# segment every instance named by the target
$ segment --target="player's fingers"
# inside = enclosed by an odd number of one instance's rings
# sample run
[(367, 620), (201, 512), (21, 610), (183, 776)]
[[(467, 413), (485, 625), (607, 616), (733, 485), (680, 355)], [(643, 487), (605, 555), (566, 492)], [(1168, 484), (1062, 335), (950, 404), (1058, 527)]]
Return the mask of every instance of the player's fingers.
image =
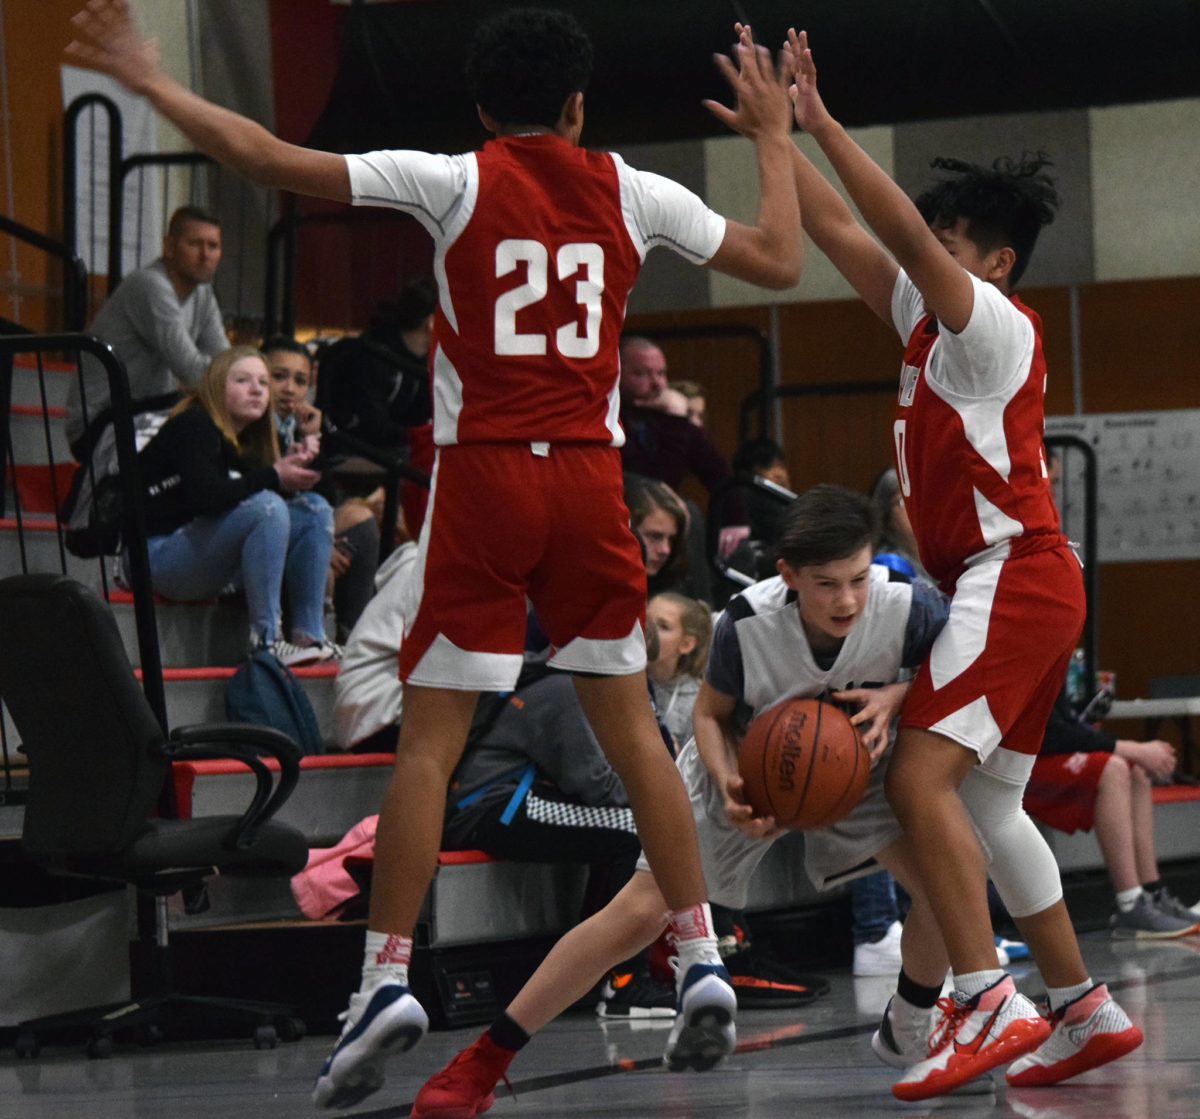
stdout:
[(702, 103), (719, 121), (736, 132), (739, 119), (736, 113), (732, 110), (718, 102), (706, 99)]
[(127, 10), (114, 4), (100, 0), (92, 0), (88, 5), (88, 9), (96, 24), (107, 29), (129, 18)]
[(736, 88), (739, 78), (739, 72), (732, 61), (727, 55), (716, 53), (713, 57), (717, 68), (728, 83)]
[(65, 55), (87, 66), (95, 65), (100, 53), (95, 48), (77, 41), (71, 41), (64, 50)]

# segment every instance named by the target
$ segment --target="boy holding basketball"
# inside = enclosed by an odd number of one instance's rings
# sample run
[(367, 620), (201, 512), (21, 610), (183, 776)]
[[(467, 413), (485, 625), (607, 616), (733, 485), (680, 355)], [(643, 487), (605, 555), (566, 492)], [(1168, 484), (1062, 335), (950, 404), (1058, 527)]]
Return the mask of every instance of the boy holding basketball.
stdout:
[[(1042, 449), (1045, 371), (1039, 318), (1012, 295), (1043, 225), (1051, 221), (1058, 200), (1041, 158), (980, 168), (943, 159), (934, 163), (952, 175), (913, 203), (828, 114), (817, 92), (816, 72), (805, 34), (791, 31), (788, 45), (797, 78), (792, 93), (797, 123), (814, 138), (883, 247), (859, 225), (842, 199), (797, 149), (793, 157), (805, 228), (876, 314), (893, 324), (906, 343), (894, 432), (895, 459), (904, 505), (917, 539), (921, 562), (952, 599), (949, 621), (920, 670), (906, 702), (887, 782), (887, 797), (911, 839), (917, 866), (953, 964), (956, 989), (925, 1057), (893, 1089), (899, 1099), (914, 1100), (942, 1094), (998, 1065), (1018, 1059), (1006, 1076), (1016, 1086), (1052, 1084), (1124, 1055), (1143, 1039), (1103, 986), (1088, 977), (1065, 906), (1054, 856), (1022, 808), (1022, 793), (1084, 618), (1085, 605), (1078, 563), (1059, 530)], [(990, 874), (1032, 952), (1047, 987), (1051, 1016), (1047, 1022), (998, 965), (986, 901), (985, 875)]]
[[(693, 711), (694, 737), (682, 748), (676, 762), (690, 797), (710, 900), (735, 909), (744, 908), (751, 873), (782, 830), (771, 818), (757, 817), (745, 800), (737, 763), (738, 742), (749, 720), (790, 699), (824, 696), (859, 709), (852, 718), (875, 763), (864, 799), (837, 825), (805, 833), (805, 869), (817, 887), (826, 888), (884, 865), (914, 897), (902, 938), (903, 966), (898, 991), (872, 1044), (878, 1056), (896, 1068), (923, 1056), (934, 1006), (946, 973), (947, 961), (937, 928), (912, 867), (908, 843), (886, 801), (883, 784), (891, 722), (909, 687), (898, 682), (905, 668), (921, 663), (947, 618), (944, 597), (871, 563), (874, 534), (869, 499), (837, 486), (819, 486), (799, 497), (784, 513), (778, 543), (778, 574), (735, 596), (717, 622), (704, 679)], [(664, 930), (664, 899), (644, 860), (633, 878), (608, 906), (565, 935), (493, 1027), (428, 1082), (418, 1095), (413, 1115), (468, 1114), (484, 1110), (516, 1050), (501, 1043), (514, 1023), (529, 1036), (587, 993), (611, 969), (654, 940)]]
[(431, 361), (438, 453), (398, 671), (406, 686), (394, 775), (381, 806), (361, 990), (351, 997), (344, 1030), (317, 1079), (313, 1100), (319, 1107), (350, 1107), (382, 1086), (386, 1058), (418, 1042), (428, 1020), (407, 986), (414, 926), (437, 862), (445, 788), (460, 757), (480, 691), (511, 689), (522, 664), (527, 595), (554, 647), (550, 665), (573, 674), (583, 709), (628, 795), (681, 946), (672, 1065), (705, 1068), (732, 1048), (734, 995), (717, 952), (686, 795), (659, 738), (644, 679), (645, 572), (623, 500), (617, 416), (618, 345), (627, 298), (648, 249), (662, 243), (691, 260), (770, 287), (795, 285), (800, 271), (799, 212), (789, 166), (791, 115), (784, 82), (746, 32), (736, 46), (738, 68), (723, 57), (718, 64), (736, 93), (737, 107), (711, 106), (719, 117), (753, 135), (761, 187), (757, 225), (724, 220), (678, 183), (629, 168), (618, 156), (580, 148), (584, 93), (591, 70), (591, 42), (567, 12), (507, 8), (475, 29), (466, 71), (482, 123), (495, 136), (479, 152), (452, 156), (398, 150), (346, 156), (286, 144), (252, 121), (205, 101), (171, 80), (159, 67), (156, 47), (137, 33), (124, 0), (92, 0), (73, 20), (79, 38), (68, 55), (144, 96), (200, 149), (263, 185), (344, 202), (390, 206), (416, 216), (434, 240), (439, 288)]

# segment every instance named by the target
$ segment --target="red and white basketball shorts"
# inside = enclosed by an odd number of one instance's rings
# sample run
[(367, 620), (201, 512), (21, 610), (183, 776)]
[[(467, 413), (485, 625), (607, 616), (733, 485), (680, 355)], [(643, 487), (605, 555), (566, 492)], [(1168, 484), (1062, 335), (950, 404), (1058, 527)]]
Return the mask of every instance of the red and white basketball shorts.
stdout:
[(528, 599), (553, 649), (550, 663), (563, 670), (622, 676), (644, 668), (645, 569), (624, 501), (619, 451), (615, 448), (583, 444), (541, 445), (542, 454), (528, 444), (453, 445), (439, 448), (417, 565), (419, 603), (406, 611), (406, 632), (399, 656), (399, 678), (413, 684), (469, 690), (505, 690), (515, 685), (523, 657)]
[(1097, 751), (1040, 756), (1035, 760), (1032, 773), (1026, 787), (1023, 800), (1024, 809), (1038, 821), (1063, 832), (1090, 831), (1094, 824), (1094, 809), (1098, 785), (1104, 769), (1114, 756), (1111, 752)]
[[(1065, 543), (1049, 548), (976, 563), (962, 573), (953, 592), (949, 618), (917, 674), (901, 714), (900, 725), (938, 732), (977, 752), (984, 762), (999, 745), (1016, 754), (1033, 756), (1038, 753), (1049, 713), (1064, 680), (1067, 664), (1079, 638), (1086, 610), (1079, 562)], [(1022, 783), (1029, 773), (1024, 762), (1007, 778)]]

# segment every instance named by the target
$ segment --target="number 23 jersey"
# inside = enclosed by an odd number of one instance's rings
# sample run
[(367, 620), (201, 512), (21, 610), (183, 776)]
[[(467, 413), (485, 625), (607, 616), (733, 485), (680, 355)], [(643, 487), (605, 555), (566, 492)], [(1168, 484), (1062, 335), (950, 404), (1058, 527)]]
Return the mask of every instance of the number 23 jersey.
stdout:
[(695, 263), (705, 263), (722, 243), (726, 222), (690, 191), (665, 177), (630, 169), (618, 155), (577, 148), (556, 134), (538, 133), (490, 140), (480, 151), (452, 157), (404, 150), (346, 157), (355, 205), (385, 205), (413, 214), (433, 237), (439, 296), (432, 352), (435, 444), (491, 442), (580, 442), (619, 446), (625, 441), (618, 420), (618, 349), (627, 298), (648, 250), (661, 243)]

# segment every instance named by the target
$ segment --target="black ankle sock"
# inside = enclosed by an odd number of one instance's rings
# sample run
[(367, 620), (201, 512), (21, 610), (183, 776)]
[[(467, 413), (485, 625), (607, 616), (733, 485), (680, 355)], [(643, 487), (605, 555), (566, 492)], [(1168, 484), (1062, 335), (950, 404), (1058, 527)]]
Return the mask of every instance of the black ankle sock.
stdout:
[(930, 987), (921, 985), (912, 980), (902, 968), (898, 980), (897, 993), (910, 1004), (919, 1008), (930, 1009), (934, 1007), (941, 992), (941, 985)]
[(1146, 894), (1153, 896), (1158, 891), (1163, 888), (1163, 883), (1161, 879), (1155, 879), (1154, 881), (1140, 884), (1142, 889)]
[(515, 1052), (523, 1048), (530, 1041), (530, 1036), (505, 1012), (496, 1018), (487, 1031), (493, 1042), (500, 1047)]

